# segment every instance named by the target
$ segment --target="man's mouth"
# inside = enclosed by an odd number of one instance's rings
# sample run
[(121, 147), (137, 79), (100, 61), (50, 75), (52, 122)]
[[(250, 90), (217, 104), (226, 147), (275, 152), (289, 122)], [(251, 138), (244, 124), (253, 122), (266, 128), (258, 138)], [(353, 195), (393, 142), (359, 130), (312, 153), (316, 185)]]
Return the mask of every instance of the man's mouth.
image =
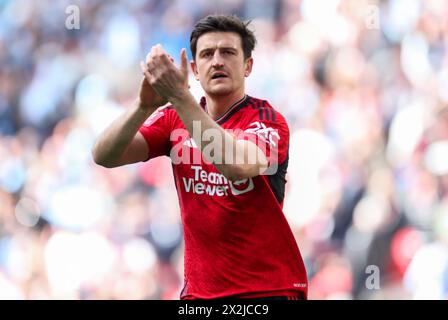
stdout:
[(227, 78), (227, 75), (223, 73), (217, 73), (213, 74), (211, 78), (212, 80), (222, 78)]

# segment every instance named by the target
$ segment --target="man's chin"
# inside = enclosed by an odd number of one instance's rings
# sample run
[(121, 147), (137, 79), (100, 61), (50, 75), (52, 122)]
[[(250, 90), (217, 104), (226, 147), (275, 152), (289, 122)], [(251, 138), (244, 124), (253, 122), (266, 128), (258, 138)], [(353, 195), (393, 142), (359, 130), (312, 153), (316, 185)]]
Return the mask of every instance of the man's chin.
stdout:
[(209, 88), (208, 93), (208, 94), (218, 96), (228, 95), (232, 93), (232, 89), (230, 87), (220, 86), (215, 86), (211, 88)]

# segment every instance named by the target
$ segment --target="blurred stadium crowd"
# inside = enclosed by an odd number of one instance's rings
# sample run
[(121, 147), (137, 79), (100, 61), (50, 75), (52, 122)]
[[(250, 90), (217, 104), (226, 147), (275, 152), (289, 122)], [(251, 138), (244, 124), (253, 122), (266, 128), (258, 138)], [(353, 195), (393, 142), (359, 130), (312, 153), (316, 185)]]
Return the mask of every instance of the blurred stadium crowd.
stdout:
[[(178, 203), (168, 158), (158, 158), (145, 163), (107, 170), (94, 164), (90, 152), (97, 135), (136, 98), (141, 75), (138, 65), (154, 43), (161, 43), (178, 62), (181, 47), (189, 48), (189, 35), (195, 21), (210, 13), (233, 13), (252, 21), (258, 41), (254, 54), (254, 71), (247, 81), (247, 93), (267, 99), (288, 119), (291, 131), (290, 161), (284, 209), (307, 265), (311, 299), (448, 299), (448, 30), (448, 2), (444, 0), (300, 0), (179, 0), (163, 1), (159, 0), (113, 1), (85, 0), (62, 1), (0, 0), (0, 299), (178, 299), (183, 277), (183, 245)], [(81, 28), (71, 30), (66, 28), (68, 5), (79, 7)], [(192, 77), (191, 90), (199, 99), (202, 89)], [(380, 276), (379, 288), (369, 286), (376, 269)]]

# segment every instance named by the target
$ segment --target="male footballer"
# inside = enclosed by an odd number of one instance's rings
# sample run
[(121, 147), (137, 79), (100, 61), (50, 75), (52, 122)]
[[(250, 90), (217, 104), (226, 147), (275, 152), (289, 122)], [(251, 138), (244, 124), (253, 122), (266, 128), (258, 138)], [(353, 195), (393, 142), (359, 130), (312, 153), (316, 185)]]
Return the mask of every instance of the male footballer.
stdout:
[(234, 16), (212, 15), (204, 18), (195, 25), (190, 38), (190, 48), (193, 59), (190, 63), (191, 70), (206, 94), (198, 103), (190, 92), (188, 82), (188, 61), (185, 48), (181, 52), (180, 68), (159, 44), (154, 46), (141, 66), (143, 78), (138, 99), (124, 114), (113, 122), (99, 137), (92, 151), (94, 162), (105, 167), (111, 168), (143, 161), (165, 155), (171, 158), (179, 201), (185, 241), (184, 286), (180, 295), (181, 299), (264, 298), (292, 300), (307, 299), (308, 286), (306, 272), (298, 246), (282, 210), (286, 182), (285, 177), (288, 165), (289, 129), (284, 117), (266, 101), (247, 95), (245, 91), (245, 78), (250, 75), (254, 61), (252, 55), (256, 40), (247, 23)]

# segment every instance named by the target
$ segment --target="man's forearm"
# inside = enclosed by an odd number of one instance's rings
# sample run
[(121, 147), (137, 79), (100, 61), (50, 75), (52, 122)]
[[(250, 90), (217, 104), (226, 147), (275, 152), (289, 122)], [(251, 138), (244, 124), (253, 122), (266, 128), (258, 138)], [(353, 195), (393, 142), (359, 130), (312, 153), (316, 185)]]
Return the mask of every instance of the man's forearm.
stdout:
[(116, 119), (99, 137), (92, 151), (94, 161), (98, 164), (107, 166), (117, 161), (126, 150), (132, 141), (138, 130), (144, 122), (157, 108), (145, 108), (140, 105), (140, 101), (136, 100), (130, 108), (125, 113), (125, 114)]
[[(171, 101), (179, 116), (186, 128), (189, 132), (191, 137), (198, 142), (205, 157), (204, 150), (213, 142), (213, 163), (219, 171), (231, 180), (237, 180), (245, 178), (249, 176), (254, 176), (259, 174), (260, 163), (258, 161), (254, 163), (250, 163), (250, 153), (255, 154), (256, 159), (263, 161), (262, 156), (258, 152), (260, 151), (256, 145), (247, 141), (239, 141), (231, 134), (218, 125), (198, 104), (192, 95), (189, 92)], [(204, 134), (207, 130), (214, 131), (212, 135), (215, 139), (207, 140), (203, 140)], [(195, 137), (198, 133), (193, 126), (195, 122), (200, 122), (200, 137)], [(230, 152), (232, 153), (231, 162), (225, 154)], [(214, 140), (218, 137), (218, 141)]]

